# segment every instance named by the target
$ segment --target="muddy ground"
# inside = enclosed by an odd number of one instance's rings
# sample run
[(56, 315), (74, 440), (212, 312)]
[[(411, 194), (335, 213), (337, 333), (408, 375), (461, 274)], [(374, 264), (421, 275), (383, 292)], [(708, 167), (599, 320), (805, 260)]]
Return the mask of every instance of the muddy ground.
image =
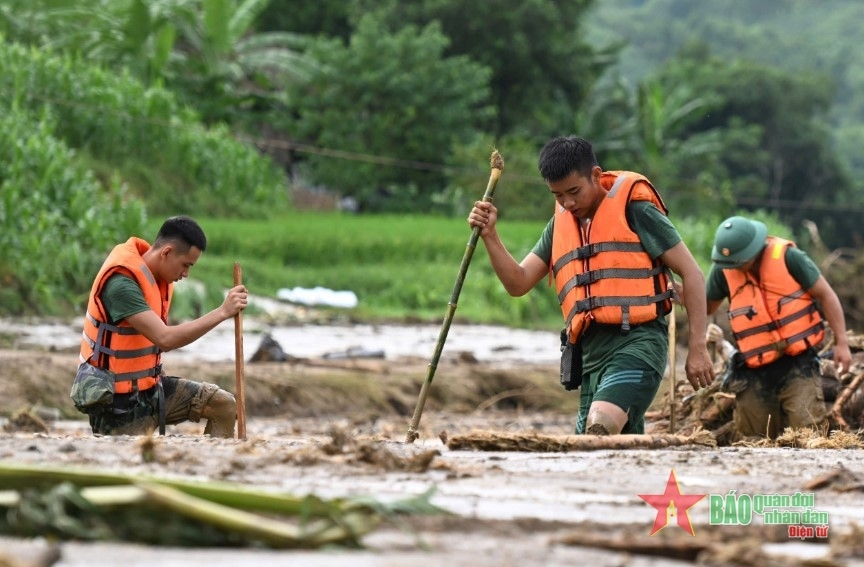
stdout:
[[(414, 356), (394, 348), (416, 328), (379, 330), (379, 342), (358, 344), (356, 359), (332, 355), (347, 346), (343, 330), (320, 335), (342, 337), (329, 344), (310, 329), (280, 329), (273, 334), (292, 357), (289, 361), (244, 364), (247, 440), (220, 440), (201, 437), (202, 423), (170, 427), (146, 459), (141, 437), (94, 437), (67, 399), (77, 354), (66, 339), (22, 341), (19, 327), (0, 349), (0, 461), (70, 467), (84, 467), (163, 476), (226, 481), (299, 495), (314, 494), (324, 498), (369, 496), (386, 502), (434, 490), (431, 501), (451, 515), (398, 517), (365, 536), (360, 550), (176, 549), (120, 543), (52, 542), (0, 537), (0, 565), (114, 566), (161, 565), (448, 565), (689, 565), (864, 565), (861, 527), (864, 522), (864, 452), (858, 448), (836, 449), (695, 445), (663, 449), (618, 449), (560, 452), (454, 450), (444, 442), (463, 435), (503, 433), (570, 435), (575, 422), (576, 397), (558, 386), (553, 333), (526, 335), (504, 329), (478, 331), (469, 341), (459, 342), (468, 329), (452, 330), (422, 415), (419, 440), (407, 445), (405, 438), (438, 328), (422, 329), (424, 345)], [(657, 511), (638, 495), (661, 495), (673, 470), (683, 495), (814, 493), (814, 509), (828, 514), (828, 538), (789, 538), (787, 525), (764, 525), (760, 516), (745, 526), (712, 525), (708, 495), (688, 510), (695, 537), (673, 522), (651, 537)], [(167, 373), (215, 382), (233, 391), (236, 383), (230, 325), (212, 337), (210, 349), (165, 355)], [(27, 430), (8, 418), (29, 409), (41, 417), (44, 431)], [(244, 339), (246, 358), (251, 358), (262, 338), (251, 323)], [(311, 342), (307, 352), (294, 351), (284, 338), (298, 332)], [(656, 402), (657, 432), (669, 429), (662, 418), (665, 384)], [(44, 338), (58, 328), (28, 326)]]

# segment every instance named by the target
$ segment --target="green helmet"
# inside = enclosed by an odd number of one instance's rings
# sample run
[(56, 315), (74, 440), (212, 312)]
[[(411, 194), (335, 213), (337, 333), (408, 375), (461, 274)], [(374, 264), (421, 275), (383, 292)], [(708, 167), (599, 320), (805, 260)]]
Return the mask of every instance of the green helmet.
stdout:
[(764, 223), (739, 216), (735, 216), (722, 221), (716, 232), (711, 256), (713, 262), (722, 268), (737, 268), (754, 258), (764, 247), (767, 235), (767, 228)]

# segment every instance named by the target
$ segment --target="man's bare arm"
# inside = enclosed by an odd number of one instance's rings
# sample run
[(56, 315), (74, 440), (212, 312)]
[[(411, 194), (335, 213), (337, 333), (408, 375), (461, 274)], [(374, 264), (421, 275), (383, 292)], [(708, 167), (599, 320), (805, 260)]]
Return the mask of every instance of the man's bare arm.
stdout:
[(548, 273), (548, 267), (536, 254), (530, 253), (520, 263), (516, 261), (506, 248), (499, 236), (495, 227), (497, 219), (497, 209), (489, 202), (478, 201), (468, 216), (469, 226), (481, 228), (480, 234), (489, 257), (493, 269), (509, 294), (514, 297), (525, 295)]
[(126, 321), (134, 328), (164, 352), (187, 346), (209, 332), (226, 319), (230, 319), (247, 306), (248, 294), (245, 286), (241, 285), (230, 289), (225, 300), (221, 306), (197, 319), (176, 325), (166, 325), (155, 312), (149, 310), (127, 317)]
[(849, 371), (851, 363), (851, 352), (848, 342), (844, 315), (841, 303), (834, 290), (822, 275), (808, 291), (819, 303), (825, 318), (833, 331), (835, 343), (834, 360), (838, 375)]
[(688, 380), (695, 389), (708, 386), (714, 381), (714, 369), (708, 353), (706, 340), (707, 324), (707, 305), (705, 293), (705, 281), (701, 270), (683, 240), (660, 256), (661, 261), (681, 277), (684, 283), (682, 300), (687, 313), (689, 325), (688, 352), (685, 368)]

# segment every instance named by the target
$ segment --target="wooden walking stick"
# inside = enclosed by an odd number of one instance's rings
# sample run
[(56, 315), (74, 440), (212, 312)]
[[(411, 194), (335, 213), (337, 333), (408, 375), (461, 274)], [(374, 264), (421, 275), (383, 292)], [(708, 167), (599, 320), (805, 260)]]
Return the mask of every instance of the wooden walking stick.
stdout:
[[(237, 435), (238, 439), (246, 439), (245, 414), (244, 368), (243, 339), (242, 310), (234, 316), (235, 342), (235, 368), (236, 390), (237, 414)], [(234, 286), (242, 285), (242, 271), (239, 262), (234, 262)]]
[[(418, 435), (417, 429), (434, 375), (457, 305), (458, 298), (482, 228), (474, 226), (465, 250), (448, 306), (447, 312), (441, 327), (433, 356), (427, 368), (426, 377), (422, 385), (419, 397), (406, 437), (406, 442), (411, 443), (417, 439)], [(491, 202), (494, 191), (504, 167), (504, 162), (498, 151), (493, 150), (490, 161), (491, 172), (482, 201)]]
[(670, 371), (669, 375), (670, 387), (669, 393), (670, 415), (669, 434), (674, 433), (676, 426), (675, 406), (676, 400), (676, 319), (675, 306), (673, 302), (672, 310), (669, 315), (668, 329), (669, 349), (669, 359)]

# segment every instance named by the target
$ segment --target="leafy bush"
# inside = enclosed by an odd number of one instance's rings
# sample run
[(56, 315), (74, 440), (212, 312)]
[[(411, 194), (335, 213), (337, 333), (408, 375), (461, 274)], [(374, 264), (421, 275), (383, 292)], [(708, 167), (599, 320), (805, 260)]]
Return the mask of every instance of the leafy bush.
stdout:
[(124, 187), (113, 179), (106, 189), (76, 157), (75, 152), (54, 136), (57, 125), (48, 113), (37, 121), (14, 109), (0, 114), (0, 250), (4, 251), (0, 259), (0, 314), (49, 313), (63, 312), (84, 301), (93, 277), (111, 246), (140, 231), (144, 221), (144, 207), (140, 201), (128, 198)]

